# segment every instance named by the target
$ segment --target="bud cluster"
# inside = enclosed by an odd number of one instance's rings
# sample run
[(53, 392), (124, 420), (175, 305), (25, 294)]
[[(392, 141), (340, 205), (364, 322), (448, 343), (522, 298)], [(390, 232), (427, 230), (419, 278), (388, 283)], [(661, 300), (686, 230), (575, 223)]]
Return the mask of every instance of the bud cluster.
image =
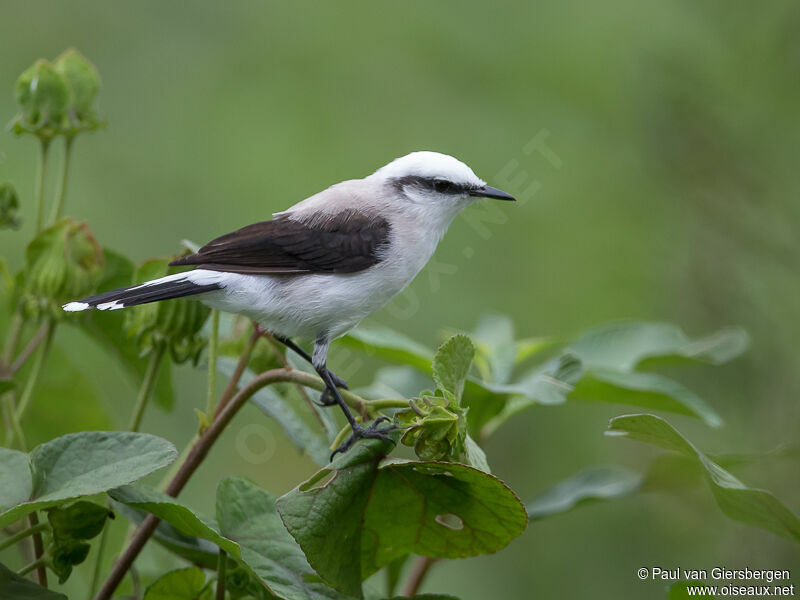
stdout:
[(92, 131), (102, 126), (93, 107), (100, 85), (99, 75), (94, 65), (74, 49), (68, 49), (53, 61), (40, 59), (22, 73), (15, 84), (15, 96), (21, 110), (11, 123), (14, 132), (18, 134), (29, 133), (48, 141), (59, 135), (73, 137), (83, 131)]
[(91, 294), (100, 279), (105, 262), (103, 252), (86, 223), (80, 223), (65, 217), (40, 233), (31, 241), (26, 250), (25, 278), (23, 288), (23, 307), (28, 317), (34, 319), (50, 317), (60, 321), (65, 315), (61, 308), (64, 303)]
[(454, 395), (448, 391), (439, 390), (436, 394), (432, 392), (424, 392), (417, 398), (411, 400), (409, 404), (410, 408), (396, 414), (395, 419), (400, 428), (407, 428), (400, 441), (406, 446), (413, 447), (418, 457), (423, 460), (456, 460), (463, 453), (466, 434), (466, 409), (459, 406)]
[[(169, 350), (175, 363), (181, 363), (191, 359), (196, 361), (206, 342), (200, 334), (202, 328), (210, 313), (210, 309), (199, 302), (186, 299), (175, 299), (167, 302), (159, 302), (138, 306), (126, 311), (125, 327), (129, 335), (136, 339), (141, 354), (145, 355), (159, 347), (164, 347)], [(134, 283), (155, 279), (183, 271), (184, 269), (169, 267), (168, 263), (173, 259), (150, 259), (141, 265), (134, 275)]]

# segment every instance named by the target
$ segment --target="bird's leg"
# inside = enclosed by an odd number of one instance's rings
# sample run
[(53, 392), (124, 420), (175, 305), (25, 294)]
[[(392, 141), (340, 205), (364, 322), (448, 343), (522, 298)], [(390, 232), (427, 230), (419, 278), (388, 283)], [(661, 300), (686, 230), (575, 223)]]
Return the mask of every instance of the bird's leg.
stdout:
[[(313, 361), (311, 356), (290, 338), (273, 334), (273, 338), (285, 346), (293, 351), (313, 366)], [(318, 404), (322, 406), (331, 406), (337, 404), (336, 400), (331, 397), (329, 389), (326, 386), (321, 395)], [(345, 381), (333, 372), (326, 369), (330, 376), (336, 387), (345, 389), (349, 389)], [(261, 331), (258, 325), (256, 325), (257, 331)]]
[(345, 416), (353, 432), (347, 440), (335, 449), (331, 455), (331, 461), (337, 453), (347, 451), (357, 440), (362, 438), (381, 439), (387, 441), (394, 442), (386, 433), (395, 430), (394, 425), (382, 428), (378, 427), (381, 423), (390, 420), (386, 417), (379, 417), (368, 427), (364, 427), (356, 420), (348, 406), (343, 399), (329, 371), (326, 366), (327, 354), (330, 342), (325, 339), (318, 339), (315, 343), (312, 359), (312, 364), (319, 375), (323, 380), (334, 399), (333, 403), (338, 404)]

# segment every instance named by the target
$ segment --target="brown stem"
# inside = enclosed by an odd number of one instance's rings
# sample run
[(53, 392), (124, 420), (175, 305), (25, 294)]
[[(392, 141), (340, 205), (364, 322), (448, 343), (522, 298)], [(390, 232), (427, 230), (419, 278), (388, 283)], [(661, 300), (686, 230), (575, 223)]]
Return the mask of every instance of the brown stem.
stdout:
[[(296, 389), (301, 396), (320, 425), (325, 426), (324, 422), (318, 411), (318, 407), (311, 399), (303, 386), (299, 385), (295, 385)], [(285, 369), (291, 369), (291, 366), (282, 351), (279, 344), (272, 335), (268, 333), (263, 333), (264, 336), (270, 344), (278, 357), (279, 360)]]
[(429, 557), (419, 557), (415, 565), (409, 578), (408, 582), (404, 591), (404, 595), (411, 598), (417, 594), (424, 580), (428, 574), (431, 568), (437, 561), (437, 559)]
[[(274, 369), (258, 375), (232, 397), (224, 406), (218, 415), (193, 445), (186, 459), (170, 482), (165, 491), (169, 496), (176, 497), (205, 458), (213, 445), (238, 411), (258, 390), (273, 383), (290, 382), (320, 389), (324, 388), (324, 383), (319, 379), (307, 373), (282, 369)], [(127, 547), (116, 563), (94, 600), (108, 600), (111, 596), (158, 525), (159, 520), (152, 515), (148, 515)], [(363, 406), (364, 401), (353, 394), (347, 393), (351, 402), (360, 401)]]
[[(36, 561), (40, 561), (44, 553), (44, 550), (41, 532), (37, 531), (32, 537), (34, 550), (34, 557)], [(40, 585), (46, 588), (48, 584), (47, 581), (47, 572), (44, 564), (41, 564), (36, 567), (37, 577)], [(29, 521), (30, 527), (35, 527), (40, 524), (35, 511), (29, 514)]]
[(256, 329), (250, 337), (247, 345), (241, 355), (233, 374), (230, 379), (216, 407), (213, 417), (215, 419), (219, 416), (225, 406), (235, 393), (241, 378), (248, 365), (254, 347), (260, 336), (260, 332)]

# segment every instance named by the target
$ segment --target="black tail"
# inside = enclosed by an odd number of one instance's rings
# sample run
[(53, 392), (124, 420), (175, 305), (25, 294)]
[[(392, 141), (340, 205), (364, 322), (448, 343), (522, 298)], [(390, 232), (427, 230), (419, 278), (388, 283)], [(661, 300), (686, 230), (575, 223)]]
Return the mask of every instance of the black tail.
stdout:
[(221, 287), (218, 283), (202, 284), (197, 284), (185, 279), (179, 279), (163, 278), (168, 281), (156, 280), (132, 287), (123, 288), (92, 296), (64, 305), (63, 310), (70, 312), (75, 312), (95, 308), (102, 310), (112, 310), (164, 300), (190, 296), (215, 290)]

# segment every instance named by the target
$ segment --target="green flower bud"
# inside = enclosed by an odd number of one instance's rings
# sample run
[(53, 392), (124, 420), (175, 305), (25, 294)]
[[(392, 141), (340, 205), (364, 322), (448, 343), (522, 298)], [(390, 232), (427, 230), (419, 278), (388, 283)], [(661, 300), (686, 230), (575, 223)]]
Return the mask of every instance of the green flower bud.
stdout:
[(57, 134), (62, 123), (69, 100), (69, 88), (65, 79), (54, 67), (51, 63), (43, 59), (39, 59), (28, 69), (21, 74), (15, 85), (15, 96), (21, 108), (21, 116), (17, 123), (16, 133), (28, 131), (45, 138), (51, 138)]
[(465, 409), (460, 408), (452, 395), (445, 392), (445, 397), (424, 393), (419, 398), (412, 400), (409, 409), (397, 413), (395, 418), (399, 426), (407, 428), (400, 441), (405, 445), (414, 448), (417, 455), (422, 460), (456, 459), (463, 451), (463, 444), (466, 433)]
[(0, 229), (11, 228), (16, 230), (19, 226), (19, 221), (16, 216), (17, 211), (19, 206), (19, 202), (17, 194), (14, 188), (10, 183), (0, 185)]
[(24, 307), (28, 316), (37, 319), (46, 315), (60, 320), (66, 314), (60, 309), (63, 304), (91, 293), (99, 280), (105, 262), (102, 249), (97, 242), (86, 224), (65, 218), (44, 230), (33, 239), (26, 249), (26, 262), (23, 298)]
[(79, 541), (74, 539), (66, 539), (64, 540), (56, 540), (52, 546), (48, 549), (49, 559), (49, 566), (54, 573), (58, 576), (59, 583), (62, 584), (67, 581), (72, 571), (74, 566), (81, 564), (87, 558), (90, 547), (88, 543)]
[[(167, 346), (176, 364), (191, 359), (196, 361), (206, 342), (199, 334), (210, 313), (210, 309), (198, 301), (187, 299), (174, 299), (166, 301), (137, 306), (127, 311), (125, 325), (129, 335), (136, 338), (142, 355), (148, 354), (156, 347)], [(171, 259), (151, 259), (142, 264), (134, 275), (134, 284), (185, 271), (187, 269), (167, 267)]]
[(92, 115), (92, 105), (100, 87), (100, 76), (95, 66), (76, 50), (71, 48), (62, 53), (54, 62), (54, 67), (63, 77), (67, 83), (69, 90), (69, 102), (67, 108), (79, 121)]

